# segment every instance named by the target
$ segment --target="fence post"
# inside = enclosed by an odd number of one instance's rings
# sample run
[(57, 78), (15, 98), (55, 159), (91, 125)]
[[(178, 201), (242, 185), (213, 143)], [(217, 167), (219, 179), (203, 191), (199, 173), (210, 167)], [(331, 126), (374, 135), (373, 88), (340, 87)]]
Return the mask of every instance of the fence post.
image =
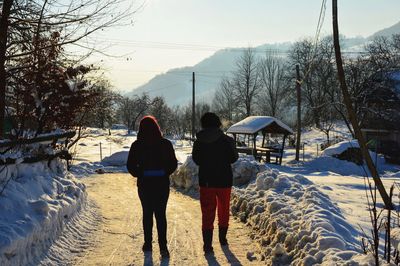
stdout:
[(102, 161), (102, 144), (100, 141), (100, 161)]

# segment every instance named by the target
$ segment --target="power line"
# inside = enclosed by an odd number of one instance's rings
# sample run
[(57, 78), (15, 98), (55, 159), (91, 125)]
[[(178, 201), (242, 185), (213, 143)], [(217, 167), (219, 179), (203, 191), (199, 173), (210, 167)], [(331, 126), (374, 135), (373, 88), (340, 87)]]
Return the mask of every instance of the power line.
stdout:
[(166, 86), (153, 89), (148, 90), (144, 91), (148, 93), (150, 92), (154, 92), (164, 90), (168, 88), (170, 88), (177, 85), (181, 85), (181, 83), (177, 82)]
[(313, 47), (314, 45), (313, 50), (310, 62), (307, 70), (304, 74), (304, 75), (303, 79), (298, 81), (300, 85), (303, 83), (303, 82), (307, 77), (311, 71), (312, 66), (314, 65), (316, 52), (320, 34), (323, 24), (325, 18), (326, 8), (326, 0), (322, 0), (322, 2), (320, 12), (316, 29), (316, 32), (314, 38)]
[[(154, 42), (140, 41), (120, 40), (116, 40), (104, 38), (99, 38), (96, 40), (91, 40), (86, 43), (93, 44), (98, 44), (99, 39), (104, 42), (108, 42), (112, 45), (116, 45), (120, 46), (141, 48), (152, 49), (159, 49), (189, 51), (214, 51), (224, 50), (227, 52), (244, 52), (247, 48), (232, 48), (222, 46), (202, 45), (191, 44), (173, 43)], [(286, 54), (290, 51), (277, 48), (259, 48), (255, 47), (254, 49), (256, 53), (269, 53), (267, 52), (278, 54)]]

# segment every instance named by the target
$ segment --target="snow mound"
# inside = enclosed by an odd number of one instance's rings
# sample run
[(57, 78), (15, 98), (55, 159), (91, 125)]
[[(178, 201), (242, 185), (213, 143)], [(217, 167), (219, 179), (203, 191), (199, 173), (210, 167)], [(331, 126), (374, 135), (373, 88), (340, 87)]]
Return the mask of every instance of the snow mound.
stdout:
[(343, 141), (335, 144), (325, 149), (322, 153), (322, 155), (329, 156), (333, 156), (341, 154), (350, 148), (359, 148), (359, 145), (357, 140), (350, 140), (348, 141)]
[[(343, 153), (347, 150), (353, 148), (360, 148), (359, 144), (357, 140), (353, 139), (354, 140), (343, 141), (335, 144), (325, 149), (322, 153), (323, 156), (330, 156), (335, 157)], [(375, 152), (371, 151), (369, 151), (371, 158), (376, 158), (377, 156), (377, 154)]]
[(2, 178), (1, 187), (6, 186), (3, 192), (0, 196), (0, 265), (25, 265), (36, 260), (49, 248), (52, 243), (60, 234), (67, 221), (74, 217), (81, 207), (86, 201), (86, 194), (84, 185), (76, 181), (73, 175), (66, 171), (65, 164), (58, 160), (54, 160), (48, 165), (46, 161), (32, 164), (20, 164), (7, 166), (1, 174)]
[[(239, 159), (232, 165), (233, 177), (233, 182), (234, 186), (240, 186), (246, 184), (256, 177), (257, 173), (265, 170), (266, 166), (255, 161), (253, 156), (244, 155), (240, 155)], [(170, 179), (173, 186), (187, 190), (193, 188), (198, 189), (198, 166), (194, 162), (191, 155), (189, 155), (181, 166), (171, 175)]]
[(130, 151), (120, 151), (115, 153), (114, 153), (110, 156), (106, 157), (102, 160), (102, 164), (106, 166), (125, 166), (126, 164), (129, 152)]
[(231, 210), (234, 215), (254, 229), (254, 237), (263, 247), (262, 256), (266, 261), (266, 265), (313, 265), (317, 264), (336, 265), (349, 261), (354, 256), (359, 254), (355, 245), (357, 232), (343, 217), (339, 208), (333, 204), (329, 197), (318, 190), (316, 186), (302, 175), (289, 176), (280, 174), (278, 170), (268, 169), (258, 175), (255, 181), (250, 184), (245, 188), (234, 188), (232, 193)]
[(177, 170), (170, 176), (171, 185), (176, 187), (181, 188), (188, 190), (192, 188), (197, 188), (198, 186), (198, 167), (194, 162), (191, 155), (189, 155), (181, 166), (179, 166)]

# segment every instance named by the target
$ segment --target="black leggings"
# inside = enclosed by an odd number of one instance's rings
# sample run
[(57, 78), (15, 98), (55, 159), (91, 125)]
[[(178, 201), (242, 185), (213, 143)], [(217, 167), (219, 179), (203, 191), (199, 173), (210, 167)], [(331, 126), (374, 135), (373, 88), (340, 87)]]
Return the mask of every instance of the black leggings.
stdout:
[(145, 244), (152, 244), (153, 213), (156, 219), (159, 247), (166, 247), (167, 243), (166, 236), (167, 232), (166, 208), (169, 195), (169, 185), (156, 186), (153, 182), (152, 184), (141, 184), (138, 188), (138, 192), (142, 207), (143, 215), (142, 223), (143, 221), (144, 238)]

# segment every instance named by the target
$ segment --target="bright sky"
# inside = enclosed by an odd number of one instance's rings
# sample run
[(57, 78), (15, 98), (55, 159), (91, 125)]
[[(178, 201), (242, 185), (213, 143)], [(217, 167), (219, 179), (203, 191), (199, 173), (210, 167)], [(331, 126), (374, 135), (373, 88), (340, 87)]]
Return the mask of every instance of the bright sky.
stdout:
[[(321, 7), (322, 0), (171, 0), (147, 0), (142, 8), (133, 17), (134, 25), (112, 29), (98, 40), (103, 43), (109, 43), (112, 47), (106, 52), (116, 55), (127, 55), (120, 58), (110, 58), (102, 55), (95, 60), (100, 60), (116, 89), (122, 91), (130, 90), (145, 83), (157, 74), (165, 72), (169, 69), (186, 66), (192, 66), (220, 49), (227, 47), (245, 47), (263, 44), (298, 40), (305, 36), (310, 37), (314, 36)], [(340, 32), (348, 37), (362, 36), (366, 37), (377, 31), (391, 26), (400, 21), (400, 0), (339, 0), (339, 14)], [(331, 1), (328, 0), (322, 34), (329, 34), (331, 30)]]

